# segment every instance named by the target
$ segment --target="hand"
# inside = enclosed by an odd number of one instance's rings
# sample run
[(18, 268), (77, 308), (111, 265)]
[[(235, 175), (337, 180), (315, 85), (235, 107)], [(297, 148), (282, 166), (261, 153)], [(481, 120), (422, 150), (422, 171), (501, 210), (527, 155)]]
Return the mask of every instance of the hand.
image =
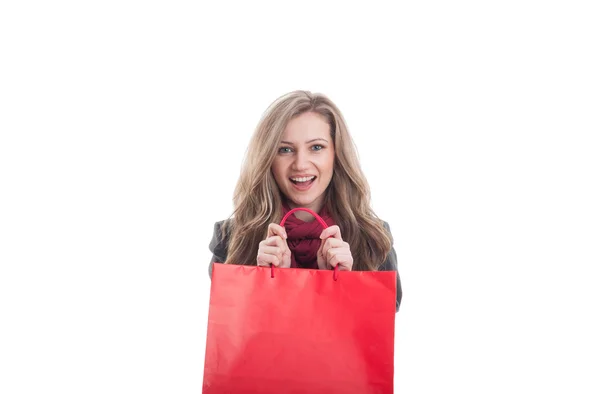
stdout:
[(351, 271), (353, 264), (353, 258), (351, 253), (349, 244), (341, 238), (340, 228), (336, 225), (332, 225), (323, 231), (320, 236), (321, 240), (321, 245), (317, 254), (317, 262), (319, 269), (330, 269), (338, 265), (340, 271)]
[(268, 233), (267, 238), (259, 243), (257, 258), (257, 266), (268, 266), (272, 264), (277, 267), (284, 268), (289, 268), (291, 264), (291, 252), (287, 244), (287, 235), (284, 228), (272, 222), (268, 227)]

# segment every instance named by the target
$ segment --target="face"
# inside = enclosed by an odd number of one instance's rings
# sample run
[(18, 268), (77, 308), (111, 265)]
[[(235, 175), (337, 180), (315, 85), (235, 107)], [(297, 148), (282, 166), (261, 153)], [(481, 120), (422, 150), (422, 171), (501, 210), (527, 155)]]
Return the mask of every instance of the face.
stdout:
[(318, 213), (324, 203), (325, 191), (333, 176), (335, 154), (333, 142), (331, 138), (329, 125), (323, 116), (312, 112), (306, 112), (289, 121), (278, 146), (277, 154), (272, 164), (271, 170), (280, 189), (286, 197), (291, 208), (300, 207), (309, 208)]

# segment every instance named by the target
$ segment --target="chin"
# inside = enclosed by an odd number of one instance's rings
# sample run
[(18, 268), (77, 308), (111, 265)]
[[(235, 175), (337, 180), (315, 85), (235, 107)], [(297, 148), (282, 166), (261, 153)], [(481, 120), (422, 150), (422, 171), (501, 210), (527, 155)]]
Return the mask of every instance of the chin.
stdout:
[(294, 204), (298, 205), (300, 207), (307, 207), (315, 203), (316, 199), (317, 198), (302, 198), (300, 199), (293, 199)]

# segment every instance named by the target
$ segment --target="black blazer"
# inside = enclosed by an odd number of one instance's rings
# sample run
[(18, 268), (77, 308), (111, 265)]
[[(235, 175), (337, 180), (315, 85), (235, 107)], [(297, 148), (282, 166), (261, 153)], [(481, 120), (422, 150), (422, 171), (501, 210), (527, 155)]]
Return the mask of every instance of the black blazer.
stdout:
[[(220, 221), (215, 223), (213, 236), (211, 242), (210, 240), (209, 248), (213, 254), (209, 266), (209, 276), (212, 277), (212, 267), (215, 262), (222, 263), (227, 260), (229, 236), (227, 235), (223, 236), (221, 230), (222, 226), (225, 221)], [(396, 271), (397, 281), (396, 311), (398, 312), (402, 296), (402, 292), (400, 279), (397, 267), (397, 256), (393, 246), (384, 263), (379, 267), (379, 271)], [(391, 237), (391, 233), (388, 222), (384, 222), (384, 226), (390, 235)]]

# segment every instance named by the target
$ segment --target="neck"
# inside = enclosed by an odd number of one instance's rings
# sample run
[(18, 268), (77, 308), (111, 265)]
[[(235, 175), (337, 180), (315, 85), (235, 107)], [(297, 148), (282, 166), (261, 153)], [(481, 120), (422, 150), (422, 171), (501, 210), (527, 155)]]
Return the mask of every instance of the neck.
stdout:
[[(324, 202), (324, 198), (320, 198), (316, 200), (311, 204), (303, 206), (295, 204), (293, 201), (289, 200), (286, 201), (290, 209), (299, 208), (301, 207), (310, 209), (314, 212), (318, 214), (323, 206)], [(315, 217), (311, 214), (307, 212), (303, 211), (294, 212), (294, 216), (299, 219), (305, 222), (310, 222), (315, 220)]]

